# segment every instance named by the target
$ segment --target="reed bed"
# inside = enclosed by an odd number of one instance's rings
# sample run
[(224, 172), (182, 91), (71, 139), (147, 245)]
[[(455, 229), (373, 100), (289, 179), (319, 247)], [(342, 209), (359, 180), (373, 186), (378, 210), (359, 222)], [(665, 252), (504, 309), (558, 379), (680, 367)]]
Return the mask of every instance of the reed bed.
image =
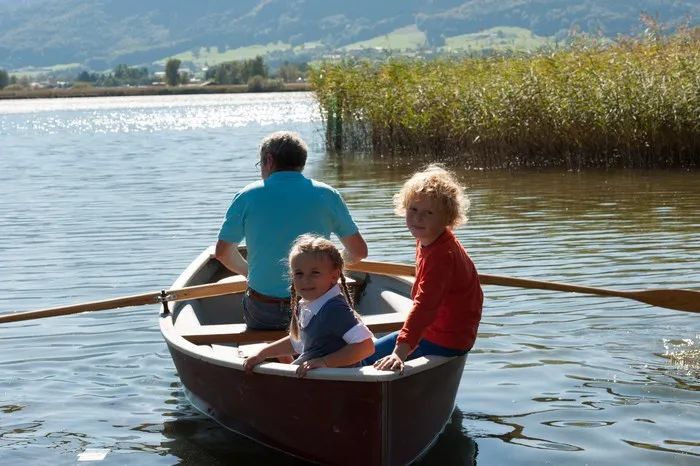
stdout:
[(661, 39), (628, 40), (609, 45), (579, 44), (567, 49), (526, 56), (498, 56), (434, 61), (393, 59), (383, 63), (360, 61), (322, 64), (312, 69), (310, 79), (326, 122), (328, 147), (339, 150), (370, 151), (376, 154), (409, 154), (443, 158), (456, 158), (470, 167), (564, 167), (572, 169), (587, 167), (697, 167), (700, 163), (700, 32), (696, 30)]

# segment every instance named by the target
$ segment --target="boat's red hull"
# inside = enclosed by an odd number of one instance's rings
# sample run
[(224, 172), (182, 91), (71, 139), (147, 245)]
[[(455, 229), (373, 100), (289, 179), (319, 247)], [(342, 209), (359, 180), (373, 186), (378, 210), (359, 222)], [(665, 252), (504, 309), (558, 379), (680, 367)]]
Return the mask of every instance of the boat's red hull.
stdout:
[(411, 462), (430, 446), (450, 418), (466, 357), (459, 357), (431, 369), (384, 382), (307, 379), (265, 374), (247, 374), (240, 370), (219, 365), (193, 357), (168, 345), (181, 380), (197, 407), (228, 428), (252, 439), (304, 459), (323, 464), (403, 465)]

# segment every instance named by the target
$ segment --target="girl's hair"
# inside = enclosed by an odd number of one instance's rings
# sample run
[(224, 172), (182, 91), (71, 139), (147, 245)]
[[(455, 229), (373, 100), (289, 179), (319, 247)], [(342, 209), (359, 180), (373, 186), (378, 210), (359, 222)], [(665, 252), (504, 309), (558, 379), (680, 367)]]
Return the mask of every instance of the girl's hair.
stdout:
[[(303, 254), (312, 254), (318, 258), (327, 257), (331, 262), (334, 268), (340, 271), (341, 289), (347, 301), (351, 308), (354, 306), (352, 297), (349, 291), (344, 274), (344, 262), (341, 253), (331, 241), (323, 237), (309, 234), (305, 234), (298, 237), (293, 243), (290, 251), (288, 260), (290, 277), (293, 277), (293, 270), (291, 270), (291, 264), (293, 259)], [(289, 333), (295, 339), (299, 339), (300, 327), (299, 329), (298, 304), (300, 297), (296, 293), (293, 281), (291, 283), (291, 319)], [(355, 314), (359, 320), (359, 315)]]
[(466, 212), (469, 208), (470, 202), (463, 188), (456, 180), (454, 174), (437, 164), (431, 164), (422, 171), (417, 172), (408, 180), (404, 184), (400, 191), (393, 196), (394, 210), (398, 216), (405, 216), (408, 205), (412, 200), (418, 197), (426, 197), (437, 201), (441, 206), (446, 216), (448, 227), (454, 228), (467, 222)]

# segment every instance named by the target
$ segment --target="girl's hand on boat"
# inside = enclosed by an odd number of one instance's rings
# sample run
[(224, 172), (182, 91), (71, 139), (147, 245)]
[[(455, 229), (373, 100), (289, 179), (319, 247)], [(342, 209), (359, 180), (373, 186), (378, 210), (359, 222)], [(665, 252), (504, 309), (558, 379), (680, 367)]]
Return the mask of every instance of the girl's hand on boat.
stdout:
[(374, 368), (381, 370), (387, 370), (398, 371), (402, 373), (404, 369), (404, 362), (399, 356), (394, 353), (384, 357), (378, 360), (373, 364)]
[(263, 362), (264, 358), (259, 355), (255, 355), (247, 358), (244, 362), (243, 367), (244, 365), (244, 370), (249, 373), (252, 373), (254, 367)]
[(316, 358), (304, 362), (300, 364), (296, 371), (296, 375), (301, 378), (305, 376), (308, 371), (315, 368), (319, 368), (328, 367), (325, 361), (325, 358)]

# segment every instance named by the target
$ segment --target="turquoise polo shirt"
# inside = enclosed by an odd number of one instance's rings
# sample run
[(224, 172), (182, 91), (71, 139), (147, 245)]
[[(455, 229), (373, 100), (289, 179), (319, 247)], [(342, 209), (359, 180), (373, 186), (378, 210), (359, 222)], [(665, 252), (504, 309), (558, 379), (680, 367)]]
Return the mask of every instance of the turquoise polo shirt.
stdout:
[(291, 171), (273, 172), (267, 179), (254, 182), (246, 186), (234, 196), (218, 235), (219, 239), (233, 243), (241, 243), (244, 239), (247, 245), (249, 270), (248, 279), (249, 286), (258, 292), (269, 296), (289, 297), (289, 279), (287, 259), (291, 245), (298, 236), (305, 233), (312, 233), (329, 238), (332, 233), (341, 238), (357, 233), (358, 228), (350, 215), (348, 208), (338, 191), (326, 184), (306, 177), (301, 172)]

